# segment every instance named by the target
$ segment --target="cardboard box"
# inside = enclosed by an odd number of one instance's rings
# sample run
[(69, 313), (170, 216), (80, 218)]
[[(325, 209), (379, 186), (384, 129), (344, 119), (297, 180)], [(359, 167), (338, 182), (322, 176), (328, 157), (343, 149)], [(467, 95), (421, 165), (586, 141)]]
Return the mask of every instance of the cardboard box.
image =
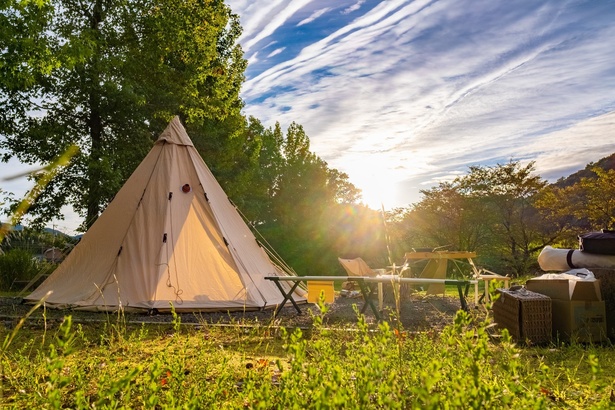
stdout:
[(551, 299), (547, 296), (529, 291), (525, 289), (514, 291), (506, 289), (497, 289), (499, 296), (494, 302), (493, 307), (494, 320), (500, 329), (507, 328), (512, 338), (520, 342), (530, 342), (536, 344), (551, 342), (552, 332), (552, 322)]
[(528, 290), (548, 296), (552, 299), (572, 301), (601, 301), (602, 299), (599, 280), (593, 281), (577, 281), (565, 279), (529, 279), (525, 285)]
[(332, 281), (308, 281), (308, 290), (307, 299), (308, 303), (317, 303), (320, 297), (321, 292), (324, 291), (324, 301), (327, 303), (333, 303), (335, 299), (334, 284)]
[(581, 342), (599, 342), (607, 340), (606, 316), (605, 301), (568, 301), (552, 299), (552, 316), (553, 336), (563, 341), (575, 340)]

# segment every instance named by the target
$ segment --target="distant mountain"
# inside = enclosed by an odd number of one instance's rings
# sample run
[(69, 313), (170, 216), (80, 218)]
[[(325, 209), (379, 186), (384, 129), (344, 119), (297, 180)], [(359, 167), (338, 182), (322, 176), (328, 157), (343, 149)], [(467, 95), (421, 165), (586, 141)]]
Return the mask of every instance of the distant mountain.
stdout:
[(580, 170), (572, 174), (567, 177), (563, 177), (557, 180), (553, 185), (561, 188), (573, 185), (577, 183), (583, 178), (592, 178), (596, 175), (591, 171), (592, 168), (597, 167), (607, 170), (615, 169), (615, 153), (601, 159), (596, 162), (589, 163), (583, 170)]
[[(71, 236), (61, 231), (52, 228), (46, 227), (42, 229), (44, 232), (59, 236), (71, 237)], [(23, 231), (26, 227), (20, 224), (11, 227), (10, 230), (15, 231)], [(2, 226), (6, 226), (10, 227), (10, 224), (9, 224), (5, 222), (0, 222), (1, 227)]]

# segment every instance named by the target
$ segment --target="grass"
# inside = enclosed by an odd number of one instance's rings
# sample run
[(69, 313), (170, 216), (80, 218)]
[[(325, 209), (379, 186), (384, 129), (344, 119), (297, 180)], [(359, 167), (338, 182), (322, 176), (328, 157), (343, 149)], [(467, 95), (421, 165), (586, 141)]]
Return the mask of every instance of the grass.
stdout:
[(292, 408), (513, 408), (610, 408), (612, 404), (615, 357), (612, 346), (570, 344), (541, 347), (521, 347), (511, 342), (506, 332), (495, 338), (492, 326), (460, 311), (453, 324), (440, 333), (432, 332), (413, 333), (382, 323), (376, 328), (369, 328), (360, 314), (354, 331), (323, 328), (321, 316), (314, 317), (314, 327), (308, 336), (299, 329), (289, 330), (266, 325), (248, 328), (240, 326), (182, 326), (177, 316), (171, 325), (130, 325), (116, 317), (103, 324), (75, 326), (69, 316), (59, 324), (42, 321), (26, 321), (20, 329), (5, 329), (1, 361), (2, 371), (0, 408), (247, 408), (285, 409)]

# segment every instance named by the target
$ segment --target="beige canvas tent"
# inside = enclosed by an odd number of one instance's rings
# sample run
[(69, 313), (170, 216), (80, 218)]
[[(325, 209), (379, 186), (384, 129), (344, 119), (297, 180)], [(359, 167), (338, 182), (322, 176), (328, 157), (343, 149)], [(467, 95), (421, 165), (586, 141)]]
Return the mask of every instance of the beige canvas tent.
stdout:
[[(52, 291), (46, 302), (50, 306), (82, 308), (93, 310), (138, 309), (169, 310), (172, 304), (177, 311), (258, 309), (272, 307), (280, 303), (283, 297), (272, 281), (264, 280), (265, 276), (286, 274), (267, 256), (194, 147), (182, 124), (176, 116), (160, 136), (152, 149), (91, 228), (64, 261), (26, 300), (36, 302)], [(299, 295), (295, 295), (295, 300), (305, 300)]]

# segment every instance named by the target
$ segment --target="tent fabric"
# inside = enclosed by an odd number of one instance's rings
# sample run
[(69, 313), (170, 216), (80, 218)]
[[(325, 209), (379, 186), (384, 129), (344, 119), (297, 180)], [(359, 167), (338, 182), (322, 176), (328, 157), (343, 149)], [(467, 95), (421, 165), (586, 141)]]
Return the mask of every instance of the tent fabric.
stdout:
[(566, 249), (557, 249), (550, 246), (545, 246), (538, 257), (538, 263), (542, 270), (547, 271), (566, 271), (573, 268), (578, 268), (597, 269), (601, 268), (608, 269), (615, 269), (615, 256), (611, 255), (606, 255), (594, 254), (578, 250)]
[[(283, 296), (274, 283), (263, 277), (287, 274), (271, 261), (196, 150), (179, 119), (175, 117), (161, 135), (150, 152), (125, 183), (113, 200), (64, 261), (26, 300), (32, 302), (38, 301), (51, 291), (45, 302), (50, 306), (79, 308), (92, 310), (145, 309), (167, 310), (171, 308), (180, 311), (236, 310), (270, 308), (282, 303)], [(296, 294), (295, 301), (304, 301), (303, 294)]]

